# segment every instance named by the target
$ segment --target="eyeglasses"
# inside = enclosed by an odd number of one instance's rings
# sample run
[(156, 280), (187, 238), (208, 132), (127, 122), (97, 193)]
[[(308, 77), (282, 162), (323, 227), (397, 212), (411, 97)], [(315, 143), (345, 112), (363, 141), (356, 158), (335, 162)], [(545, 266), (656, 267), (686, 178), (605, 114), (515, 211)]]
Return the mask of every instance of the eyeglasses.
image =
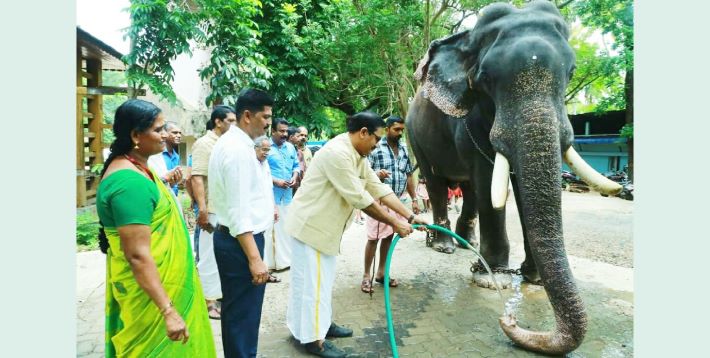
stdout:
[(372, 132), (371, 133), (368, 129), (368, 133), (376, 138), (377, 143), (378, 142), (380, 141), (382, 137)]

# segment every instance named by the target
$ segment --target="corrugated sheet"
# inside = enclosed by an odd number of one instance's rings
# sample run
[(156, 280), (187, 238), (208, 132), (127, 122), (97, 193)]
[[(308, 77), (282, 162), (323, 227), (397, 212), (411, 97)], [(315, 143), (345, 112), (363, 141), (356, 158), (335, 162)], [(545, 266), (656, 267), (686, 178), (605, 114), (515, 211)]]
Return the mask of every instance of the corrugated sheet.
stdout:
[(124, 55), (112, 47), (77, 26), (77, 44), (80, 49), (83, 58), (100, 59), (102, 62), (102, 68), (105, 70), (110, 70), (125, 71), (126, 65), (120, 60)]

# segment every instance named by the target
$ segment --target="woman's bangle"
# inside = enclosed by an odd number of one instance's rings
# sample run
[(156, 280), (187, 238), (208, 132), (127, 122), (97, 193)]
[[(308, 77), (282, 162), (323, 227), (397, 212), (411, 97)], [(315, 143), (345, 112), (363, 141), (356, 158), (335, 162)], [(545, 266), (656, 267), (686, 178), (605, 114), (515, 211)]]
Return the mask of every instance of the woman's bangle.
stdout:
[(407, 222), (411, 224), (414, 218), (415, 218), (415, 214), (413, 214), (408, 218)]
[(161, 309), (160, 313), (162, 314), (160, 315), (164, 315), (169, 309), (173, 307), (173, 303), (171, 300), (165, 307)]

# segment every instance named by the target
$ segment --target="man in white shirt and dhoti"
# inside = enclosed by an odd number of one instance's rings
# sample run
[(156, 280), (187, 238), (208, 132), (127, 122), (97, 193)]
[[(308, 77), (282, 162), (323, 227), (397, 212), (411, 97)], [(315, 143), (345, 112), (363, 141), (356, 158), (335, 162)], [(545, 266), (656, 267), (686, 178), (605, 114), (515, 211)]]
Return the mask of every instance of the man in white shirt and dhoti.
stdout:
[[(354, 209), (360, 209), (375, 219), (391, 225), (396, 233), (404, 237), (412, 232), (412, 223), (429, 224), (424, 219), (414, 215), (394, 194), (389, 186), (381, 182), (369, 165), (366, 157), (385, 133), (385, 123), (379, 115), (371, 112), (361, 112), (347, 118), (347, 132), (335, 137), (316, 153), (309, 167), (308, 173), (292, 201), (289, 214), (286, 218), (286, 231), (292, 235), (292, 255), (291, 276), (287, 314), (287, 325), (292, 335), (303, 344), (309, 353), (325, 357), (344, 357), (346, 353), (324, 337), (346, 337), (352, 335), (352, 330), (333, 323), (331, 302), (336, 270), (335, 265), (343, 233), (352, 221)], [(408, 220), (406, 221), (395, 217), (385, 211), (378, 201)]]

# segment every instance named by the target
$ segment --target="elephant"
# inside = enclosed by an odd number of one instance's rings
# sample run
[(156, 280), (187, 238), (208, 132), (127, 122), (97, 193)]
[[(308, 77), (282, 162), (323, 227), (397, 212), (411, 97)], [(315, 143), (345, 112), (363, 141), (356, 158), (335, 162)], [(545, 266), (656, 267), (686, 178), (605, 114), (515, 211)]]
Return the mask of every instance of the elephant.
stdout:
[[(456, 233), (470, 242), (477, 241), (474, 233), (476, 212), (480, 229), (480, 253), (494, 270), (497, 281), (509, 288), (511, 280), (510, 273), (499, 272), (508, 267), (510, 249), (505, 226), (505, 206), (511, 182), (524, 235), (525, 258), (520, 267), (524, 280), (544, 285), (556, 317), (556, 329), (551, 332), (529, 331), (518, 326), (513, 315), (502, 316), (498, 322), (507, 336), (516, 344), (526, 349), (549, 354), (563, 354), (578, 348), (586, 332), (587, 318), (582, 300), (571, 273), (564, 246), (561, 213), (561, 165), (563, 158), (573, 170), (595, 190), (605, 193), (616, 193), (622, 188), (595, 171), (573, 150), (573, 131), (565, 109), (565, 91), (575, 68), (575, 54), (568, 42), (569, 29), (558, 10), (550, 1), (531, 1), (521, 8), (502, 3), (491, 4), (481, 11), (473, 28), (433, 41), (415, 71), (419, 86), (406, 116), (406, 127), (411, 147), (427, 183), (435, 224), (447, 227), (446, 188), (451, 182), (460, 182), (464, 197), (462, 213), (456, 225)], [(451, 237), (436, 234), (432, 243), (437, 250), (452, 253)], [(487, 274), (476, 272), (473, 278), (479, 286), (493, 287)]]

